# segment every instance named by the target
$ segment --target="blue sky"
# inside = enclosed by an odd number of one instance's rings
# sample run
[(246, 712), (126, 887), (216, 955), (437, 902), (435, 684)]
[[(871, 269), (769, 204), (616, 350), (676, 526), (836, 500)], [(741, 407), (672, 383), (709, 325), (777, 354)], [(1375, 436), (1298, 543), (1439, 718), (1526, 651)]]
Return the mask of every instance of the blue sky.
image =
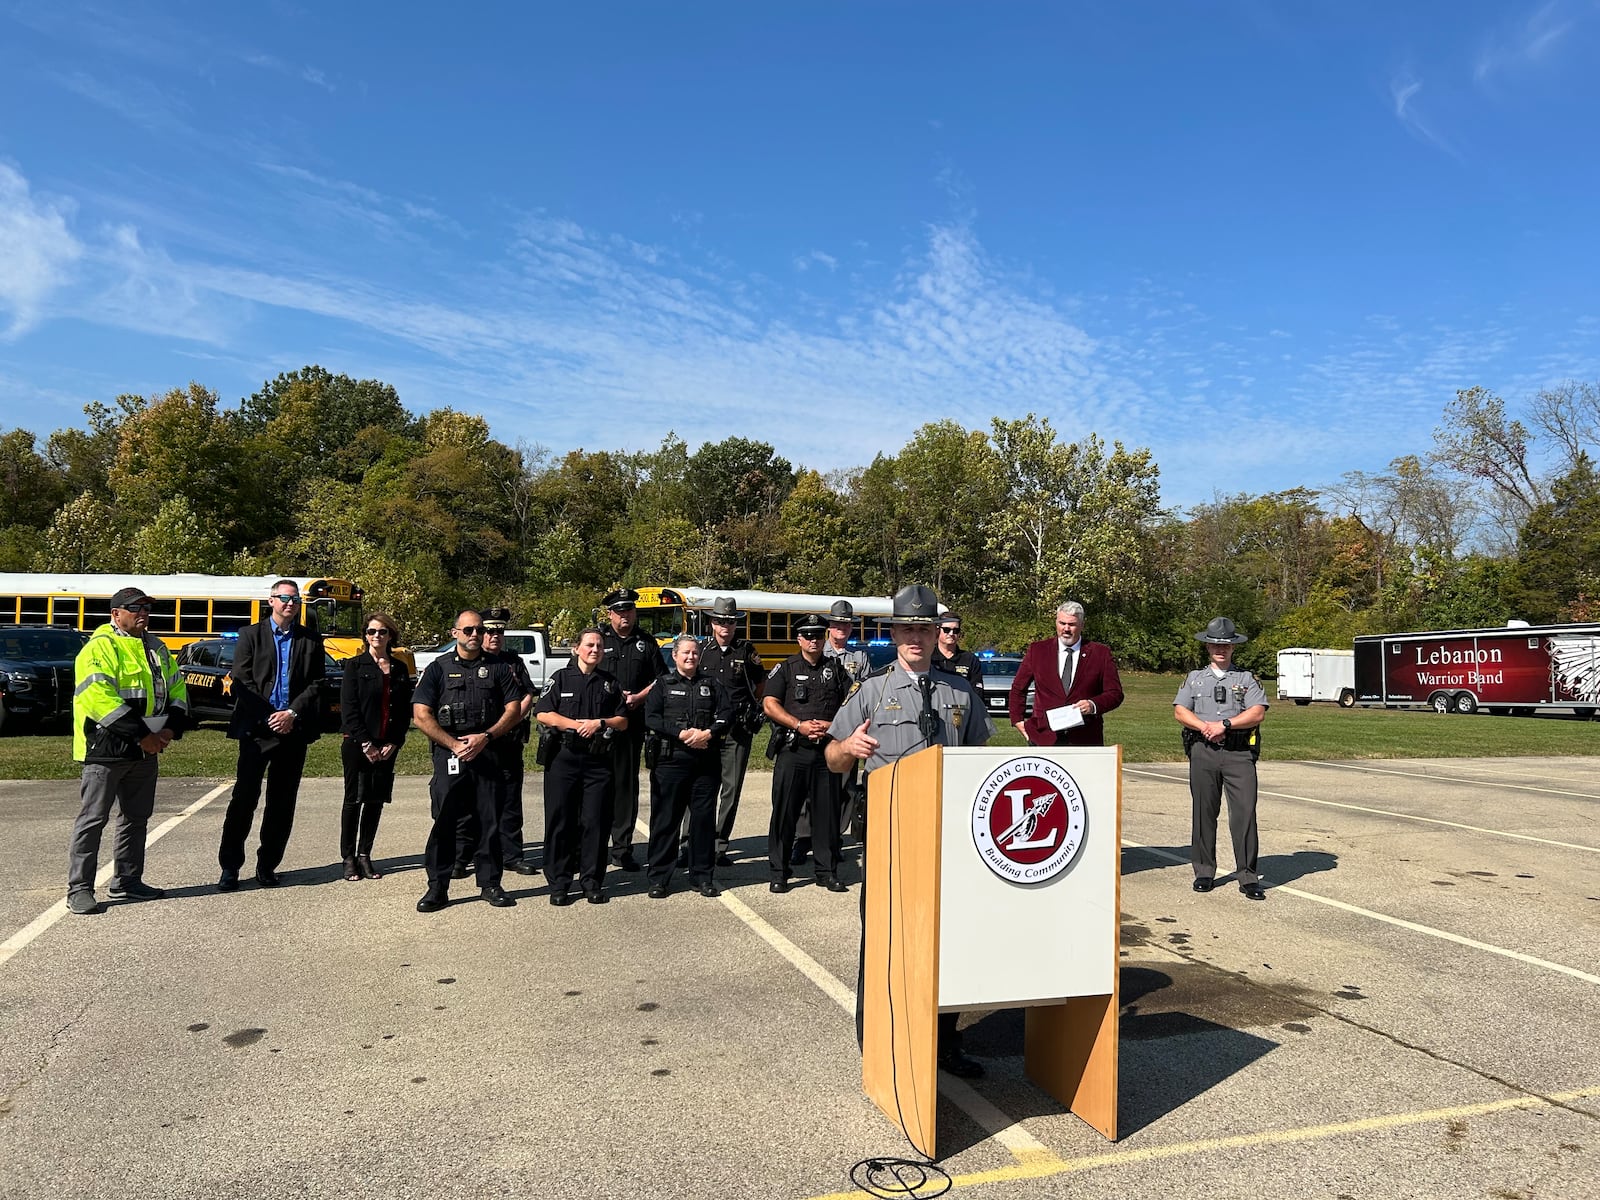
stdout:
[(499, 438), (567, 448), (651, 449), (671, 429), (690, 441), (749, 435), (822, 470), (866, 463), (929, 420), (1046, 414), (1066, 437), (1092, 432), (1155, 450), (1168, 504), (1323, 482), (1424, 450), (1454, 389), (1482, 384), (1516, 402), (1563, 379), (1600, 379), (1598, 2), (1503, 3), (695, 4), (529, 5), (72, 3), (0, 4), (0, 423), (43, 431), (80, 421), (84, 402), (202, 381), (231, 404), (277, 373), (307, 364), (395, 383), (408, 407), (481, 411)]

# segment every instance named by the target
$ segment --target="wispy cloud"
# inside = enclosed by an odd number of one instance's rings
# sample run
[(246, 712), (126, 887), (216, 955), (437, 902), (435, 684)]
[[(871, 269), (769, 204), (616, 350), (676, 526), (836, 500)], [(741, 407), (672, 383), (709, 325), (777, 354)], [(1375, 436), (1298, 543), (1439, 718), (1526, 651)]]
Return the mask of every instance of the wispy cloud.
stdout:
[(67, 282), (72, 265), (83, 256), (83, 247), (67, 226), (72, 205), (35, 196), (25, 178), (12, 167), (0, 161), (0, 311), (10, 317), (0, 336), (12, 340), (31, 329), (40, 318), (42, 305), (50, 295)]
[[(428, 268), (430, 255), (409, 255), (406, 270), (378, 276), (358, 265), (386, 235), (370, 221), (313, 254), (267, 243), (243, 252), (226, 236), (180, 240), (163, 224), (153, 239), (129, 220), (78, 230), (71, 203), (32, 195), (23, 176), (7, 167), (0, 182), (0, 313), (11, 313), (12, 339), (49, 317), (64, 316), (161, 338), (166, 348), (257, 379), (312, 361), (394, 383), (414, 410), (448, 404), (484, 412), (500, 437), (535, 436), (547, 445), (648, 449), (671, 428), (693, 442), (751, 429), (794, 460), (825, 469), (858, 465), (901, 445), (920, 423), (947, 416), (983, 428), (991, 417), (1042, 413), (1068, 438), (1092, 432), (1155, 450), (1169, 497), (1187, 502), (1215, 487), (1213, 468), (1193, 451), (1193, 431), (1206, 413), (1229, 412), (1229, 465), (1245, 488), (1321, 481), (1330, 461), (1379, 470), (1395, 444), (1422, 446), (1453, 389), (1493, 379), (1520, 335), (1509, 323), (1414, 328), (1381, 313), (1342, 333), (1220, 323), (1192, 298), (1156, 279), (1138, 280), (1121, 296), (1056, 296), (1034, 282), (1027, 267), (996, 260), (964, 218), (928, 224), (888, 278), (858, 276), (850, 254), (836, 264), (848, 287), (812, 291), (757, 277), (700, 249), (692, 237), (677, 245), (648, 244), (544, 212), (524, 213), (496, 246)], [(281, 163), (263, 164), (261, 178), (400, 223), (405, 203), (363, 186)], [(848, 414), (850, 437), (821, 439), (794, 412)], [(1572, 334), (1592, 350), (1592, 330)]]
[(1513, 22), (1489, 34), (1485, 39), (1474, 66), (1473, 79), (1481, 85), (1499, 74), (1537, 66), (1548, 59), (1578, 23), (1568, 5), (1559, 0), (1550, 0), (1521, 20)]
[(837, 270), (838, 262), (836, 257), (819, 250), (813, 250), (795, 257), (793, 263), (796, 270), (802, 272), (808, 271), (813, 265), (821, 265), (831, 272)]
[(1437, 132), (1421, 111), (1417, 99), (1423, 87), (1422, 81), (1406, 71), (1393, 77), (1390, 82), (1390, 91), (1394, 114), (1406, 131), (1417, 139), (1459, 159), (1461, 155), (1453, 145)]

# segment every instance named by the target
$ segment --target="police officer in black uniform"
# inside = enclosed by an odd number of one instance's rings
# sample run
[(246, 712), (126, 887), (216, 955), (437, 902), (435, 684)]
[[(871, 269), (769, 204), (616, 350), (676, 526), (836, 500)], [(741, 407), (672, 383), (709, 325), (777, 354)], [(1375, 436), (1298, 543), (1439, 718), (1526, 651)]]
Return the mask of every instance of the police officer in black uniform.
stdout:
[(783, 740), (777, 752), (772, 789), (773, 808), (769, 831), (770, 891), (783, 894), (789, 890), (789, 849), (801, 809), (809, 803), (816, 883), (835, 893), (849, 890), (835, 875), (840, 843), (838, 822), (840, 778), (829, 769), (825, 757), (829, 724), (847, 697), (853, 680), (839, 659), (824, 656), (822, 645), (827, 626), (822, 615), (806, 614), (795, 627), (800, 651), (776, 666), (768, 676), (763, 704), (767, 716), (777, 728), (772, 736)]
[(637, 719), (656, 679), (662, 674), (660, 650), (652, 637), (637, 630), (637, 590), (619, 587), (603, 597), (610, 628), (603, 632), (602, 668), (616, 679), (622, 690), (625, 715), (631, 717), (626, 732), (612, 738), (611, 764), (614, 784), (614, 810), (610, 834), (612, 863), (625, 871), (638, 871), (639, 865), (631, 852), (635, 825), (638, 819), (640, 758), (645, 734), (644, 723)]
[(686, 807), (689, 814), (689, 880), (702, 896), (714, 897), (720, 894), (714, 883), (715, 807), (720, 768), (720, 743), (734, 718), (731, 697), (718, 681), (699, 672), (700, 647), (693, 635), (681, 634), (673, 643), (674, 672), (660, 678), (644, 703), (644, 722), (653, 737), (645, 757), (651, 768), (651, 804), (648, 861), (651, 898), (666, 898), (678, 849), (679, 829)]
[[(732, 866), (728, 853), (754, 737), (763, 722), (762, 694), (766, 672), (754, 643), (739, 635), (746, 614), (738, 610), (734, 596), (716, 596), (708, 617), (713, 631), (702, 647), (701, 673), (718, 680), (728, 692), (734, 707), (734, 720), (723, 742), (720, 757), (720, 784), (716, 810), (716, 866)], [(680, 853), (679, 866), (687, 866)]]
[[(524, 858), (524, 819), (523, 792), (525, 780), (525, 751), (531, 732), (529, 717), (537, 696), (527, 667), (520, 655), (505, 649), (505, 632), (511, 620), (511, 610), (501, 607), (483, 610), (483, 655), (486, 660), (504, 665), (512, 674), (523, 694), (519, 704), (519, 720), (510, 733), (492, 744), (502, 775), (501, 819), (500, 824), (505, 869), (531, 876), (537, 869)], [(467, 858), (458, 839), (457, 866)]]
[(541, 727), (540, 762), (544, 764), (545, 840), (545, 875), (550, 887), (550, 904), (560, 907), (570, 903), (569, 889), (576, 868), (588, 903), (607, 903), (603, 889), (614, 795), (611, 766), (612, 742), (626, 730), (630, 720), (623, 712), (622, 689), (614, 677), (599, 667), (603, 654), (603, 633), (595, 627), (581, 633), (574, 647), (574, 664), (556, 671), (537, 706), (537, 720)]
[(425, 669), (413, 695), (414, 724), (432, 741), (433, 771), (430, 789), (433, 823), (424, 855), (430, 887), (417, 905), (418, 912), (431, 913), (446, 907), (457, 832), (464, 810), (476, 812), (479, 834), (474, 862), (483, 898), (497, 908), (516, 903), (501, 888), (503, 853), (500, 843), (499, 801), (502, 795), (501, 770), (490, 744), (508, 734), (520, 718), (521, 690), (505, 665), (488, 663), (481, 653), (482, 619), (475, 610), (459, 612), (452, 633), (456, 641), (455, 650), (438, 658)]
[(932, 658), (932, 664), (935, 669), (958, 675), (976, 687), (981, 687), (982, 672), (982, 661), (975, 653), (959, 648), (963, 622), (957, 614), (944, 613), (938, 623), (938, 642)]

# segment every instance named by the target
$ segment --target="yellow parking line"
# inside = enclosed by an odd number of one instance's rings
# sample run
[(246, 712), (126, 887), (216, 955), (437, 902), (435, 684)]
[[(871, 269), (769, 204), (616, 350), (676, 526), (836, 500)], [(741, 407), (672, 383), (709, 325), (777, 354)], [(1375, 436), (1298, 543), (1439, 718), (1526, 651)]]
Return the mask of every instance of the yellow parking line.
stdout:
[[(1522, 1095), (1496, 1101), (1429, 1110), (1388, 1114), (1329, 1124), (1114, 1151), (1074, 1158), (1024, 1162), (1017, 1165), (953, 1176), (952, 1183), (957, 1188), (1055, 1176), (1102, 1167), (1142, 1163), (1225, 1150), (1297, 1143), (1341, 1136), (1394, 1129), (1513, 1110), (1556, 1106), (1600, 1096), (1600, 1085), (1546, 1096)], [(861, 1192), (853, 1189), (815, 1197), (810, 1200), (859, 1200)], [(930, 1193), (942, 1185), (942, 1181), (924, 1190)]]

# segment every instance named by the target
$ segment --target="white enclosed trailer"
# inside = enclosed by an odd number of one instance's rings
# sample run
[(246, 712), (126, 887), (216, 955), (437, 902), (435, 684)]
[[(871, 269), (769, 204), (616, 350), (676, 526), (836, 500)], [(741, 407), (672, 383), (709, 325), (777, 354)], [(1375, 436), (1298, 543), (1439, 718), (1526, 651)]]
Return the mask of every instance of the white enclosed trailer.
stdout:
[(1306, 705), (1314, 701), (1332, 701), (1348, 708), (1355, 704), (1354, 677), (1354, 652), (1350, 650), (1302, 648), (1287, 648), (1279, 651), (1277, 657), (1278, 681), (1278, 699), (1292, 700), (1298, 705)]

